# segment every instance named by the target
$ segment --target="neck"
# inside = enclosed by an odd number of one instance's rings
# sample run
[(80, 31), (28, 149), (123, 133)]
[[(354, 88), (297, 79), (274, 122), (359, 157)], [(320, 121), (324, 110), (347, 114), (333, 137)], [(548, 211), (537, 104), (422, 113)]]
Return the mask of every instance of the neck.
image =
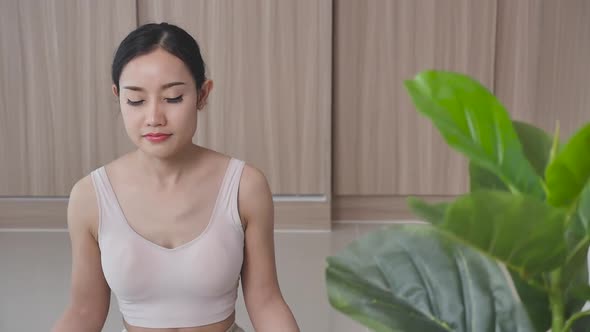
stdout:
[(150, 187), (156, 188), (156, 190), (165, 190), (174, 187), (182, 181), (190, 172), (194, 167), (195, 162), (201, 157), (201, 149), (197, 146), (193, 144), (188, 144), (182, 151), (178, 151), (175, 155), (167, 158), (160, 158), (149, 155), (138, 149), (134, 154), (139, 169), (142, 169), (147, 178), (145, 183)]

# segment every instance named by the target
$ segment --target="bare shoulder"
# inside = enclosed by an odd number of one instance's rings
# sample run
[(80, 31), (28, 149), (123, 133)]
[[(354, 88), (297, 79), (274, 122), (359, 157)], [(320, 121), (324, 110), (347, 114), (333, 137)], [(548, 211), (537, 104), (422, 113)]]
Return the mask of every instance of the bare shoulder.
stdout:
[(257, 193), (261, 194), (268, 190), (269, 192), (269, 185), (266, 177), (264, 173), (259, 169), (249, 164), (245, 164), (244, 167), (240, 183), (240, 190), (252, 194)]
[(68, 228), (71, 230), (86, 230), (91, 232), (94, 236), (96, 238), (98, 227), (98, 204), (93, 182), (91, 176), (88, 175), (76, 182), (72, 188), (69, 199), (67, 215), (68, 215)]
[(243, 170), (240, 182), (240, 186), (238, 198), (240, 214), (247, 227), (250, 222), (257, 220), (267, 220), (272, 223), (272, 217), (274, 213), (273, 206), (272, 195), (268, 181), (266, 177), (262, 171), (252, 165), (246, 164)]

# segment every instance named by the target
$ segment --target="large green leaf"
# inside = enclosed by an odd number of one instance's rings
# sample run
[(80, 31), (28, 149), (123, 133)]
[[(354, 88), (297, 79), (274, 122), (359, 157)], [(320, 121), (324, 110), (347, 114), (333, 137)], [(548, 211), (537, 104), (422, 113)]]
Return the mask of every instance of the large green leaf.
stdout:
[(527, 195), (515, 194), (498, 191), (480, 191), (460, 197), (448, 208), (444, 222), (439, 227), (453, 234), (464, 241), (492, 256), (514, 269), (532, 274), (551, 270), (561, 265), (566, 255), (566, 248), (565, 239), (563, 235), (565, 230), (565, 212)]
[[(528, 283), (520, 274), (513, 271), (510, 271), (512, 279), (518, 294), (527, 311), (529, 317), (536, 331), (548, 331), (551, 327), (551, 318), (552, 316), (550, 308), (550, 303), (548, 293), (546, 290), (535, 287)], [(538, 278), (534, 278), (537, 283), (542, 284), (542, 274)]]
[[(552, 137), (547, 133), (541, 129), (526, 123), (518, 121), (513, 121), (514, 128), (522, 145), (524, 155), (531, 164), (539, 176), (544, 176), (545, 169), (549, 161), (552, 145)], [(490, 171), (477, 165), (476, 163), (470, 162), (469, 166), (470, 180), (470, 190), (473, 192), (482, 189), (488, 189), (508, 191), (508, 189), (499, 177)]]
[(423, 201), (414, 197), (408, 197), (408, 203), (413, 212), (418, 216), (424, 219), (424, 221), (430, 222), (432, 224), (437, 225), (443, 222), (445, 218), (445, 214), (447, 209), (448, 209), (449, 203), (445, 202), (434, 204), (430, 204)]
[[(543, 176), (550, 157), (553, 140), (551, 136), (541, 129), (526, 123), (518, 121), (513, 121), (513, 125), (521, 143), (525, 155), (539, 176)], [(530, 318), (537, 331), (547, 331), (551, 326), (551, 314), (548, 293), (541, 289), (531, 286), (528, 281), (524, 279), (522, 275), (511, 271), (513, 281), (520, 297), (526, 308)], [(470, 162), (469, 166), (470, 178), (470, 188), (472, 192), (484, 189), (509, 191), (501, 179), (490, 171)], [(528, 276), (528, 278), (533, 278), (539, 284), (543, 284), (542, 276)], [(573, 300), (568, 302), (568, 307), (577, 307), (580, 302)]]
[(470, 192), (474, 192), (482, 190), (491, 190), (506, 191), (510, 191), (508, 187), (502, 182), (502, 180), (491, 171), (479, 166), (473, 162), (469, 162)]
[[(550, 270), (562, 264), (565, 254), (564, 225), (565, 213), (560, 209), (554, 208), (532, 197), (496, 191), (479, 191), (470, 195), (462, 197), (447, 207), (443, 223), (440, 219), (440, 212), (429, 214), (436, 222), (429, 220), (441, 228), (451, 232), (469, 244), (504, 262), (520, 273), (511, 273), (515, 286), (537, 331), (546, 331), (550, 326), (551, 315), (547, 293), (533, 287), (520, 275), (525, 272), (529, 274), (528, 278), (536, 278), (531, 273)], [(437, 207), (418, 200), (412, 199), (413, 209), (419, 208), (422, 212), (437, 211)], [(578, 306), (579, 302), (567, 301)], [(543, 281), (536, 280), (540, 285)]]
[(463, 153), (473, 162), (499, 176), (511, 191), (531, 194), (536, 197), (544, 197), (544, 192), (541, 180), (525, 157), (520, 143), (509, 116), (505, 109), (495, 97), (484, 87), (476, 81), (467, 76), (455, 73), (436, 71), (426, 71), (419, 74), (412, 80), (407, 80), (405, 84), (418, 111), (431, 119), (449, 145)]
[(545, 179), (548, 192), (548, 202), (555, 206), (564, 207), (571, 206), (577, 199), (590, 178), (590, 123), (575, 133), (572, 137), (556, 156), (555, 158), (548, 166), (545, 173)]
[(564, 288), (566, 293), (567, 307), (569, 313), (577, 312), (590, 297), (588, 282), (588, 270), (587, 257), (590, 240), (590, 182), (584, 189), (581, 194), (574, 214), (566, 232), (566, 236), (568, 247), (568, 260), (564, 270), (563, 276)]
[(371, 233), (353, 243), (335, 257), (329, 257), (326, 273), (329, 299), (332, 306), (376, 331), (400, 332), (437, 331), (471, 332), (534, 331), (522, 306), (511, 290), (509, 279), (495, 261), (462, 244), (432, 226), (426, 225), (390, 226)]
[(581, 242), (590, 237), (590, 183), (588, 183), (582, 191), (574, 214), (572, 215), (571, 220), (566, 233), (570, 250), (574, 250)]
[(527, 159), (531, 164), (537, 174), (542, 178), (550, 158), (551, 150), (553, 143), (553, 137), (548, 133), (541, 129), (530, 124), (518, 121), (513, 121), (513, 124), (519, 139), (522, 145), (524, 154)]

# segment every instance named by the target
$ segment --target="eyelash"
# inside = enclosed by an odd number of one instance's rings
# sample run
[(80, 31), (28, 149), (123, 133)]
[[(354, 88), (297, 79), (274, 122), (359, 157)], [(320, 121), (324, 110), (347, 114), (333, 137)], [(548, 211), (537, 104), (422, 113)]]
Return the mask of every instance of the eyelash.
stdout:
[[(167, 98), (166, 100), (170, 103), (179, 103), (183, 101), (183, 95), (180, 95), (180, 96), (173, 98)], [(127, 104), (131, 106), (137, 106), (141, 105), (144, 101), (145, 100), (134, 101), (127, 99)]]

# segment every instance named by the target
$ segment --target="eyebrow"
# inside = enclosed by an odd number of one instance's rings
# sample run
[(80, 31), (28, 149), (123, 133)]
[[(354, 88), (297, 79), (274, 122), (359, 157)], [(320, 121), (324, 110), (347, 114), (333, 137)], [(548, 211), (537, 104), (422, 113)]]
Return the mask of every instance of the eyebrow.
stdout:
[[(162, 91), (163, 90), (169, 88), (173, 86), (181, 85), (185, 85), (185, 83), (183, 82), (170, 82), (172, 83), (167, 83), (161, 86)], [(124, 86), (123, 89), (126, 89), (136, 91), (144, 91), (146, 90), (142, 88), (137, 86)]]

